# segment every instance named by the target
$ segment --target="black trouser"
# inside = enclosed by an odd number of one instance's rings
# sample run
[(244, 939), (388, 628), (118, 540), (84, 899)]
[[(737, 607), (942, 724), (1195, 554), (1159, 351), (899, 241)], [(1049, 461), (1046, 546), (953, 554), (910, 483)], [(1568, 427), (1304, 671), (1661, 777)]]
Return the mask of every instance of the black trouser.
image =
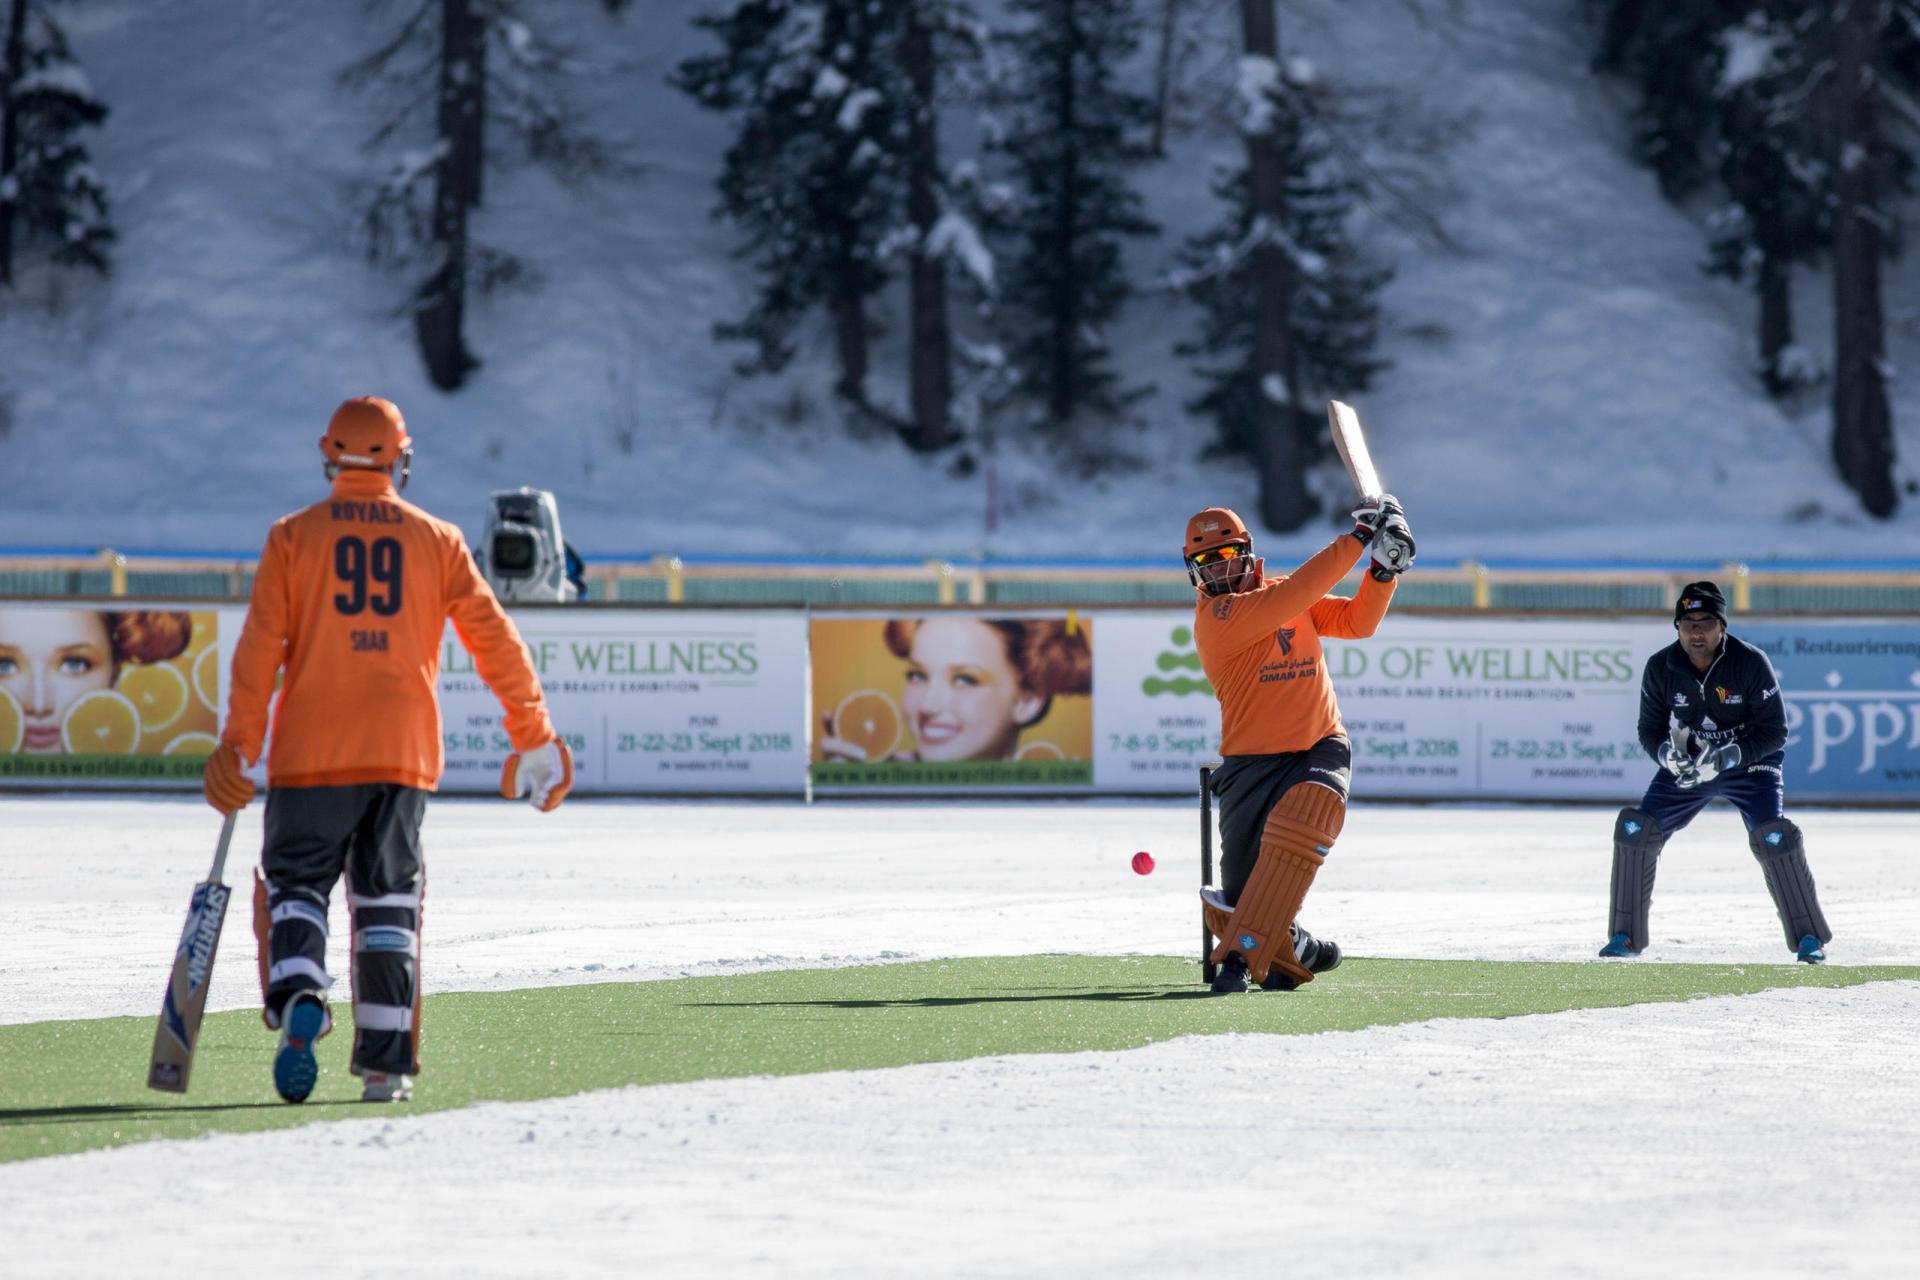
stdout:
[(1351, 770), (1351, 746), (1346, 736), (1330, 735), (1304, 751), (1265, 755), (1227, 756), (1212, 775), (1211, 788), (1218, 802), (1221, 847), (1222, 893), (1229, 907), (1236, 904), (1259, 856), (1261, 840), (1270, 811), (1289, 788), (1304, 782), (1316, 782), (1336, 790), (1345, 801), (1349, 793)]
[(323, 991), (332, 984), (325, 968), (329, 901), (334, 884), (345, 871), (352, 938), (352, 976), (355, 1034), (352, 1062), (355, 1072), (416, 1072), (420, 906), (425, 871), (419, 834), (429, 793), (397, 784), (375, 783), (345, 786), (279, 787), (268, 791), (262, 864), (270, 922), (265, 996), (270, 1024), (277, 1025), (286, 1001), (298, 990)]

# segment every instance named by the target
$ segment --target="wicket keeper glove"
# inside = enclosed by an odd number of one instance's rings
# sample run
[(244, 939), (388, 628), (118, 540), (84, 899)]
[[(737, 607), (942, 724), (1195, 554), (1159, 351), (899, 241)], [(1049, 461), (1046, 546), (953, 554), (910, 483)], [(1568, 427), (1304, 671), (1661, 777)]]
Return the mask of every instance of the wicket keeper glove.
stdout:
[(250, 802), (256, 791), (255, 783), (244, 774), (246, 763), (236, 747), (224, 742), (218, 745), (206, 763), (203, 774), (203, 790), (208, 803), (224, 815), (236, 813)]
[(1689, 754), (1676, 750), (1673, 743), (1669, 741), (1660, 744), (1657, 756), (1660, 766), (1674, 777), (1676, 785), (1682, 789), (1690, 789), (1699, 784), (1701, 778), (1698, 764)]
[(1708, 751), (1699, 762), (1696, 768), (1698, 782), (1711, 781), (1724, 772), (1739, 767), (1742, 761), (1742, 752), (1737, 744), (1727, 744)]
[(549, 812), (558, 807), (570, 790), (573, 782), (573, 765), (570, 751), (564, 740), (556, 739), (547, 744), (508, 756), (504, 766), (500, 787), (502, 796), (512, 799), (526, 794), (533, 806), (541, 812)]

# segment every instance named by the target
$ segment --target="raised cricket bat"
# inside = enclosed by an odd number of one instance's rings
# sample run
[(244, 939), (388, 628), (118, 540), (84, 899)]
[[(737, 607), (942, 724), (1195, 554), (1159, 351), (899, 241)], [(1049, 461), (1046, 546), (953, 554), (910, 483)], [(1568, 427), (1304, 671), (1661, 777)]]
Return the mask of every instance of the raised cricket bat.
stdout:
[(225, 818), (208, 878), (195, 886), (167, 987), (153, 1045), (147, 1082), (151, 1089), (180, 1093), (186, 1092), (195, 1049), (198, 1042), (213, 965), (232, 889), (221, 881), (237, 815), (231, 813)]
[(1384, 491), (1371, 457), (1358, 415), (1348, 404), (1331, 399), (1326, 408), (1335, 447), (1360, 497), (1369, 501), (1381, 497)]

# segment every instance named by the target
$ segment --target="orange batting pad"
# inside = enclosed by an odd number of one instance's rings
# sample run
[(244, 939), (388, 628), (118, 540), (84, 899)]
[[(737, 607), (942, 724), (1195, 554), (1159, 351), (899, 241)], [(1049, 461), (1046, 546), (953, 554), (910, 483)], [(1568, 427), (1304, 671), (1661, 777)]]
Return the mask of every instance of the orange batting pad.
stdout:
[(1336, 790), (1310, 781), (1290, 787), (1269, 813), (1255, 867), (1224, 930), (1217, 930), (1218, 941), (1210, 958), (1216, 963), (1224, 962), (1229, 952), (1238, 951), (1247, 963), (1250, 982), (1259, 983), (1276, 967), (1299, 985), (1311, 981), (1313, 976), (1294, 956), (1290, 927), (1317, 872), (1344, 824), (1345, 800)]
[(1225, 906), (1220, 897), (1220, 890), (1212, 888), (1204, 888), (1200, 891), (1203, 923), (1211, 935), (1217, 939), (1226, 935), (1231, 919), (1231, 909)]

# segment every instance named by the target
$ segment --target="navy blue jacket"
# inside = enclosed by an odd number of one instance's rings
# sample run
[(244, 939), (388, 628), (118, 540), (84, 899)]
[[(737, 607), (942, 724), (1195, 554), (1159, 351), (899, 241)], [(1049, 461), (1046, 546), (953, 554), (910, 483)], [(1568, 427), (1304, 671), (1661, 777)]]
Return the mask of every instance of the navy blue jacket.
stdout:
[(1637, 729), (1641, 746), (1657, 761), (1659, 744), (1669, 740), (1671, 723), (1677, 721), (1713, 748), (1733, 742), (1741, 748), (1741, 768), (1761, 764), (1780, 767), (1788, 734), (1778, 679), (1765, 653), (1728, 633), (1714, 663), (1704, 675), (1696, 670), (1678, 641), (1654, 654), (1645, 665)]

